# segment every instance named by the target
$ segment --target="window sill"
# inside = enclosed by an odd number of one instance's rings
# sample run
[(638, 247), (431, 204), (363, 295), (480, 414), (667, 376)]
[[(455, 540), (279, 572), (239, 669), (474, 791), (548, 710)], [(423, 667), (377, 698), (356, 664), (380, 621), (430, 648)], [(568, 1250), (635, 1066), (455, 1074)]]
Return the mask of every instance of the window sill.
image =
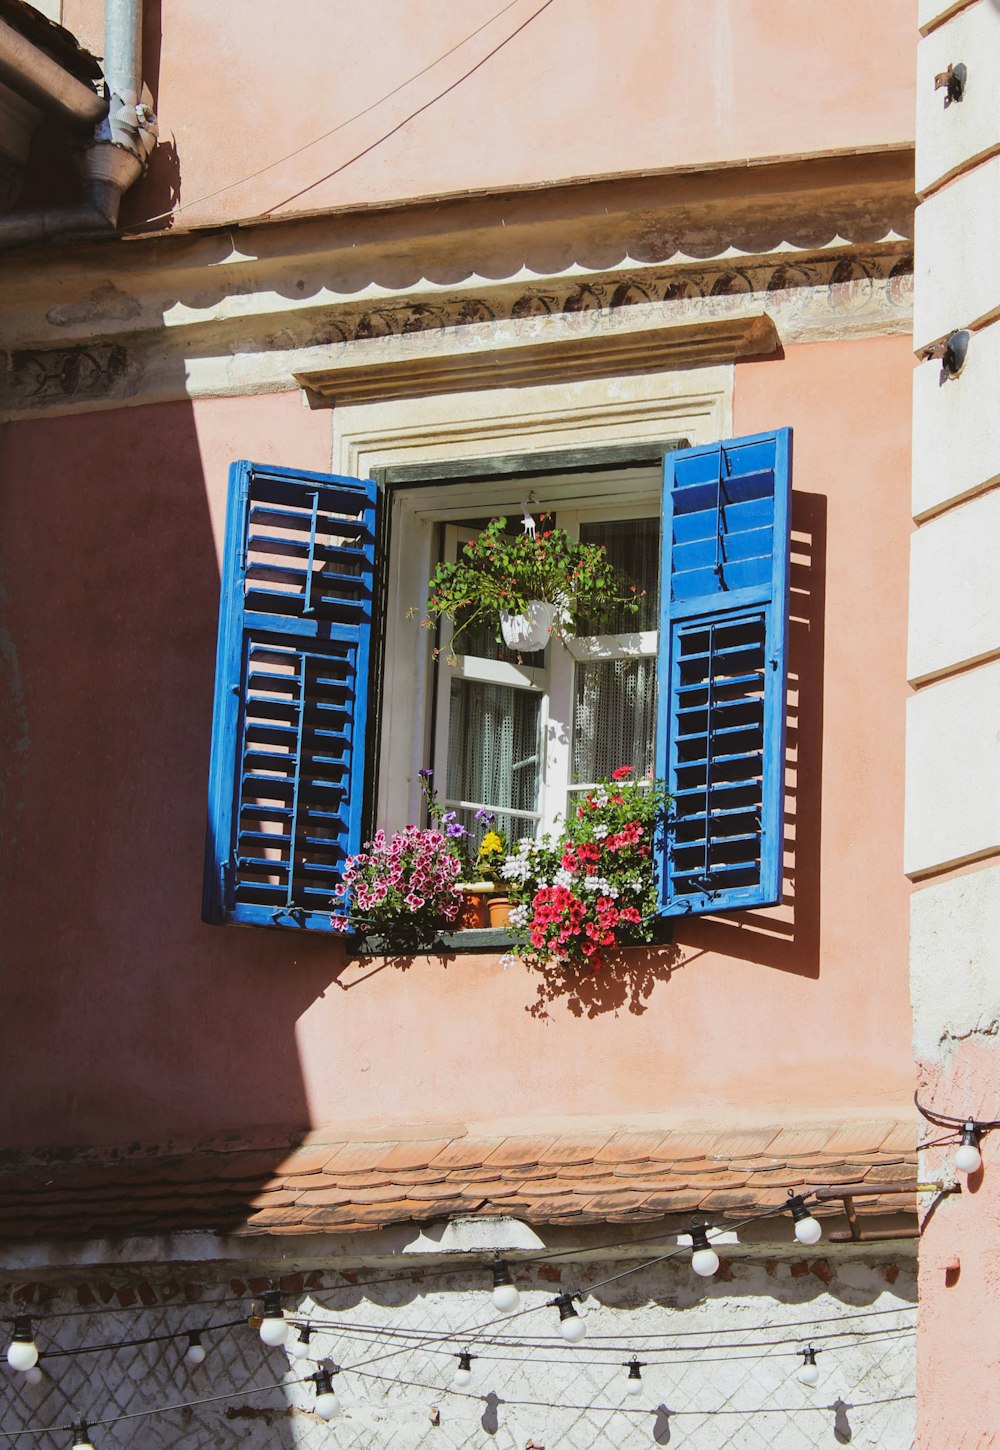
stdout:
[(383, 938), (355, 938), (348, 941), (348, 958), (355, 959), (380, 956), (432, 956), (446, 954), (501, 954), (514, 945), (517, 937), (505, 928), (477, 928), (442, 934), (432, 943), (413, 949), (394, 946)]

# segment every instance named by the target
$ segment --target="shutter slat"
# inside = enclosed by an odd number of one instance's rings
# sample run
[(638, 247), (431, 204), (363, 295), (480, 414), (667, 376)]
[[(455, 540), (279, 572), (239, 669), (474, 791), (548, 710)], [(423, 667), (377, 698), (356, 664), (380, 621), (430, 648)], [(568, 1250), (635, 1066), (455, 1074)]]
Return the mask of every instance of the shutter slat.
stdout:
[(659, 673), (662, 684), (657, 732), (657, 772), (665, 778), (673, 804), (660, 861), (660, 903), (663, 914), (702, 913), (772, 903), (780, 899), (783, 834), (785, 657), (789, 547), (790, 431), (675, 452), (665, 459), (662, 579)]

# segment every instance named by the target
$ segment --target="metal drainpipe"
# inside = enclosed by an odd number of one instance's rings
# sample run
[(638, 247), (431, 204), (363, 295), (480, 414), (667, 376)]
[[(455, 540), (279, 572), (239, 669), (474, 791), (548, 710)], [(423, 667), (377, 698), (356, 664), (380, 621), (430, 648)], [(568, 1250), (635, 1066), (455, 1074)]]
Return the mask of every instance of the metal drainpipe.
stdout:
[(157, 138), (157, 121), (151, 107), (152, 96), (141, 80), (142, 0), (105, 0), (105, 80), (109, 103), (106, 113), (80, 160), (88, 200), (74, 205), (0, 217), (0, 249), (61, 235), (106, 233), (116, 229), (121, 196), (142, 175)]

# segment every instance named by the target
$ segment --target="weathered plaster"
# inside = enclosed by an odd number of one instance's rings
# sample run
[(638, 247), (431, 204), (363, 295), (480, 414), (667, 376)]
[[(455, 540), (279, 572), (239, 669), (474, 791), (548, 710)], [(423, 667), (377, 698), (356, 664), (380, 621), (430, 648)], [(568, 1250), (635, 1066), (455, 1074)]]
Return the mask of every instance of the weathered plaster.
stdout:
[(972, 335), (961, 373), (944, 380), (939, 360), (933, 359), (920, 363), (913, 372), (913, 514), (920, 520), (1000, 480), (1000, 409), (996, 407), (997, 381), (1000, 376), (1000, 323), (993, 323)]
[(949, 336), (954, 330), (981, 325), (1000, 313), (1000, 155), (957, 177), (951, 184), (927, 198), (917, 209), (915, 225), (915, 287), (913, 321), (914, 346), (918, 350)]
[(1000, 489), (995, 489), (925, 523), (911, 538), (909, 641), (907, 673), (911, 683), (919, 683), (1000, 652)]
[[(919, 195), (937, 186), (978, 160), (1000, 149), (1000, 137), (997, 133), (995, 100), (1000, 86), (1000, 9), (990, 0), (980, 0), (934, 31), (919, 44), (917, 54), (917, 154), (916, 189)], [(946, 104), (947, 92), (942, 88), (934, 92), (935, 77), (959, 62), (966, 66), (968, 77), (962, 99)]]
[[(913, 1418), (913, 1269), (910, 1245), (884, 1244), (863, 1257), (827, 1259), (819, 1249), (807, 1259), (725, 1260), (718, 1279), (698, 1281), (684, 1259), (642, 1271), (581, 1300), (589, 1336), (581, 1346), (567, 1346), (556, 1333), (552, 1297), (635, 1266), (633, 1261), (562, 1260), (513, 1269), (528, 1315), (499, 1322), (489, 1300), (489, 1277), (478, 1267), (446, 1269), (431, 1259), (405, 1270), (368, 1261), (361, 1275), (391, 1280), (369, 1296), (332, 1270), (298, 1273), (266, 1259), (224, 1277), (180, 1265), (123, 1283), (121, 1273), (5, 1285), (0, 1295), (6, 1314), (28, 1307), (43, 1351), (175, 1331), (179, 1340), (43, 1363), (44, 1380), (35, 1388), (8, 1373), (5, 1429), (60, 1424), (83, 1412), (93, 1421), (213, 1395), (227, 1398), (187, 1410), (94, 1427), (102, 1446), (166, 1450), (182, 1442), (200, 1447), (314, 1450), (344, 1441), (356, 1447), (477, 1446), (519, 1450), (529, 1443), (581, 1450), (598, 1444), (640, 1448), (676, 1440), (713, 1450), (747, 1450), (752, 1445), (798, 1450), (851, 1436), (856, 1444), (910, 1450)], [(289, 1361), (286, 1349), (267, 1350), (248, 1325), (215, 1332), (205, 1327), (242, 1316), (273, 1274), (285, 1288), (285, 1310), (312, 1325), (313, 1361)], [(309, 1374), (324, 1357), (344, 1366), (335, 1383), (345, 1413), (330, 1426), (315, 1416)], [(797, 1383), (798, 1348), (815, 1336), (823, 1378), (814, 1391)], [(187, 1329), (203, 1327), (207, 1359), (193, 1371), (182, 1363)], [(473, 1380), (464, 1394), (451, 1389), (457, 1353), (469, 1343), (473, 1353)], [(635, 1354), (645, 1363), (641, 1398), (624, 1397), (625, 1362)], [(489, 1337), (475, 1337), (475, 1326), (490, 1323)], [(440, 1423), (432, 1426), (430, 1407), (438, 1406)]]
[(950, 881), (929, 885), (915, 892), (911, 899), (911, 986), (914, 1020), (914, 1050), (917, 1058), (929, 1062), (939, 1059), (949, 1043), (962, 1041), (973, 1033), (996, 1036), (1000, 1027), (1000, 973), (996, 972), (997, 944), (1000, 939), (1000, 866), (991, 866)]
[(906, 815), (904, 846), (904, 871), (917, 876), (981, 856), (1000, 846), (1000, 750), (998, 746), (998, 722), (1000, 718), (1000, 662), (993, 662), (925, 687), (907, 702)]

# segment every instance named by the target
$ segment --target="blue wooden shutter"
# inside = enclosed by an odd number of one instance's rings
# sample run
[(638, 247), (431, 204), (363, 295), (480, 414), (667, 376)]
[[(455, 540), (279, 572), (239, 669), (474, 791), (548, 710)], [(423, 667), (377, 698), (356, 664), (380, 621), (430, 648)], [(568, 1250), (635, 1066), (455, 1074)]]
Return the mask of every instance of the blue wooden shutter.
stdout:
[(204, 919), (329, 930), (332, 896), (345, 858), (360, 846), (375, 547), (375, 483), (368, 481), (304, 473), (240, 462), (231, 466), (221, 597), (210, 780)]
[(773, 904), (780, 901), (782, 880), (786, 655), (788, 605), (791, 430), (787, 429), (665, 455), (659, 666), (660, 693), (657, 735), (657, 770), (673, 798), (660, 873), (661, 911), (670, 916)]

